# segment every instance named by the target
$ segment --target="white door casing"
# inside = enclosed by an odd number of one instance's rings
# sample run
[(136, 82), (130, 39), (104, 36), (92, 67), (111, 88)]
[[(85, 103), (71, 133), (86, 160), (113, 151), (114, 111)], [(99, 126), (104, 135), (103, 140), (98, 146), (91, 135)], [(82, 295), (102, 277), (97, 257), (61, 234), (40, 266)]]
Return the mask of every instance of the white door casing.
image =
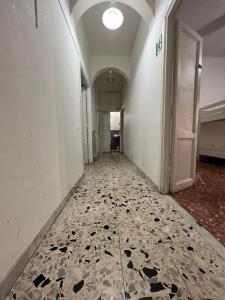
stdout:
[(83, 158), (84, 164), (88, 164), (89, 163), (88, 150), (88, 128), (87, 103), (87, 93), (85, 89), (83, 88), (82, 87), (81, 100), (81, 110), (82, 130), (82, 135), (83, 153)]
[(200, 80), (202, 60), (202, 47), (203, 41), (201, 37), (194, 31), (190, 27), (177, 20), (176, 29), (175, 62), (174, 87), (173, 120), (171, 166), (170, 191), (174, 193), (189, 187), (193, 185), (195, 179), (196, 173), (197, 146), (198, 130), (199, 93), (200, 89)]

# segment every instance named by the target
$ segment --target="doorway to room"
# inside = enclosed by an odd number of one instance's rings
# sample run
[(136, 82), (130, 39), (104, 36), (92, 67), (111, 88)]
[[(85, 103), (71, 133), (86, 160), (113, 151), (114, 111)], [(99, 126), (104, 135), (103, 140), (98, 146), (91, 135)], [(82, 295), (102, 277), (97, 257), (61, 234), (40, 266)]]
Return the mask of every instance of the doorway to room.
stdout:
[(121, 130), (120, 123), (121, 121), (120, 116), (120, 112), (110, 112), (110, 136), (111, 140), (110, 145), (111, 152), (120, 152), (120, 128)]
[(225, 80), (225, 43), (221, 42), (225, 33), (225, 24), (224, 20), (225, 6), (216, 7), (210, 2), (204, 3), (199, 0), (178, 0), (168, 18), (167, 77), (167, 85), (166, 89), (167, 101), (167, 116), (173, 116), (167, 119), (166, 124), (167, 139), (164, 140), (165, 147), (169, 147), (164, 158), (167, 163), (168, 168), (163, 171), (168, 184), (168, 190), (179, 203), (203, 226), (218, 239), (225, 246), (225, 228), (224, 224), (225, 212), (225, 92), (224, 84)]

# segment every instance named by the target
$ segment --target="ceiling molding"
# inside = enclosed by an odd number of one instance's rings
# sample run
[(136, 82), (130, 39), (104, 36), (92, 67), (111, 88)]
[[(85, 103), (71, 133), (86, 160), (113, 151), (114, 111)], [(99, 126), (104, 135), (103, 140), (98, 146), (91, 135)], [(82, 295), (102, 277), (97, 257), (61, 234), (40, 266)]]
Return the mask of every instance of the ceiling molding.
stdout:
[(147, 3), (150, 7), (154, 16), (155, 16), (155, 0), (146, 0)]
[(72, 12), (74, 7), (78, 1), (79, 0), (69, 0), (70, 10), (71, 14)]
[[(125, 4), (132, 8), (140, 15), (148, 26), (151, 22), (154, 16), (154, 6), (155, 0), (118, 0), (118, 2)], [(78, 22), (85, 12), (92, 7), (98, 4), (110, 1), (102, 0), (70, 0), (70, 6), (72, 9), (74, 18), (76, 23), (78, 23)]]

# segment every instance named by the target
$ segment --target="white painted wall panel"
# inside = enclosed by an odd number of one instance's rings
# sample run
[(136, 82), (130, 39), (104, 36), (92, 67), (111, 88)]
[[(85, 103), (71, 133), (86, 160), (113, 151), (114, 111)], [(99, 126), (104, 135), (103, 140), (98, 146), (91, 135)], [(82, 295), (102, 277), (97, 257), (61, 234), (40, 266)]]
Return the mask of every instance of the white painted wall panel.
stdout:
[(203, 58), (203, 64), (202, 73), (201, 84), (200, 103), (200, 107), (202, 107), (221, 101), (225, 100), (225, 58), (211, 58), (205, 57), (207, 58)]
[(0, 193), (0, 282), (26, 249), (74, 184), (83, 174), (81, 136), (80, 109), (80, 61), (60, 7), (58, 1), (52, 0), (47, 1), (43, 0), (38, 0), (39, 28), (35, 28), (33, 0), (14, 0), (0, 2), (0, 34), (1, 38), (0, 49), (0, 159), (0, 180), (1, 184)]
[(100, 92), (99, 95), (99, 111), (113, 112), (120, 111), (122, 105), (121, 101), (121, 97), (120, 93), (114, 92)]
[(130, 83), (126, 88), (126, 95), (124, 105), (125, 112), (124, 147), (124, 153), (159, 186), (160, 182), (161, 162), (162, 126), (163, 85), (163, 73), (164, 51), (164, 44), (161, 52), (156, 58), (156, 43), (162, 34), (164, 39), (164, 34), (165, 16), (172, 1), (157, 0), (156, 3), (156, 13), (154, 21), (148, 31), (144, 26), (144, 22), (141, 23), (135, 42), (131, 58), (132, 64), (131, 79)]

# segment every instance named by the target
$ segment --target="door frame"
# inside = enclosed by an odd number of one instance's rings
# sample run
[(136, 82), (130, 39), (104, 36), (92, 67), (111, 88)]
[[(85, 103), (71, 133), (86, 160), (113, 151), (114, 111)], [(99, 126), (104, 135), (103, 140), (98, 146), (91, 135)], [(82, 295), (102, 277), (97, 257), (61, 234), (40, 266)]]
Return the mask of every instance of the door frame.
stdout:
[(184, 0), (173, 0), (168, 10), (165, 18), (164, 37), (165, 53), (164, 51), (163, 82), (163, 103), (162, 110), (163, 108), (162, 117), (162, 134), (161, 157), (161, 169), (160, 184), (159, 189), (161, 193), (166, 194), (170, 193), (170, 180), (171, 160), (172, 142), (173, 126), (174, 94), (174, 82), (175, 48), (174, 46), (176, 29), (175, 22), (175, 17), (176, 13), (183, 1)]
[(81, 121), (82, 135), (83, 161), (84, 165), (89, 164), (89, 137), (88, 118), (88, 111), (87, 94), (87, 90), (85, 86), (83, 85), (82, 84), (81, 93)]
[(124, 115), (125, 111), (124, 107), (122, 107), (120, 113), (120, 153), (123, 154), (124, 152)]

